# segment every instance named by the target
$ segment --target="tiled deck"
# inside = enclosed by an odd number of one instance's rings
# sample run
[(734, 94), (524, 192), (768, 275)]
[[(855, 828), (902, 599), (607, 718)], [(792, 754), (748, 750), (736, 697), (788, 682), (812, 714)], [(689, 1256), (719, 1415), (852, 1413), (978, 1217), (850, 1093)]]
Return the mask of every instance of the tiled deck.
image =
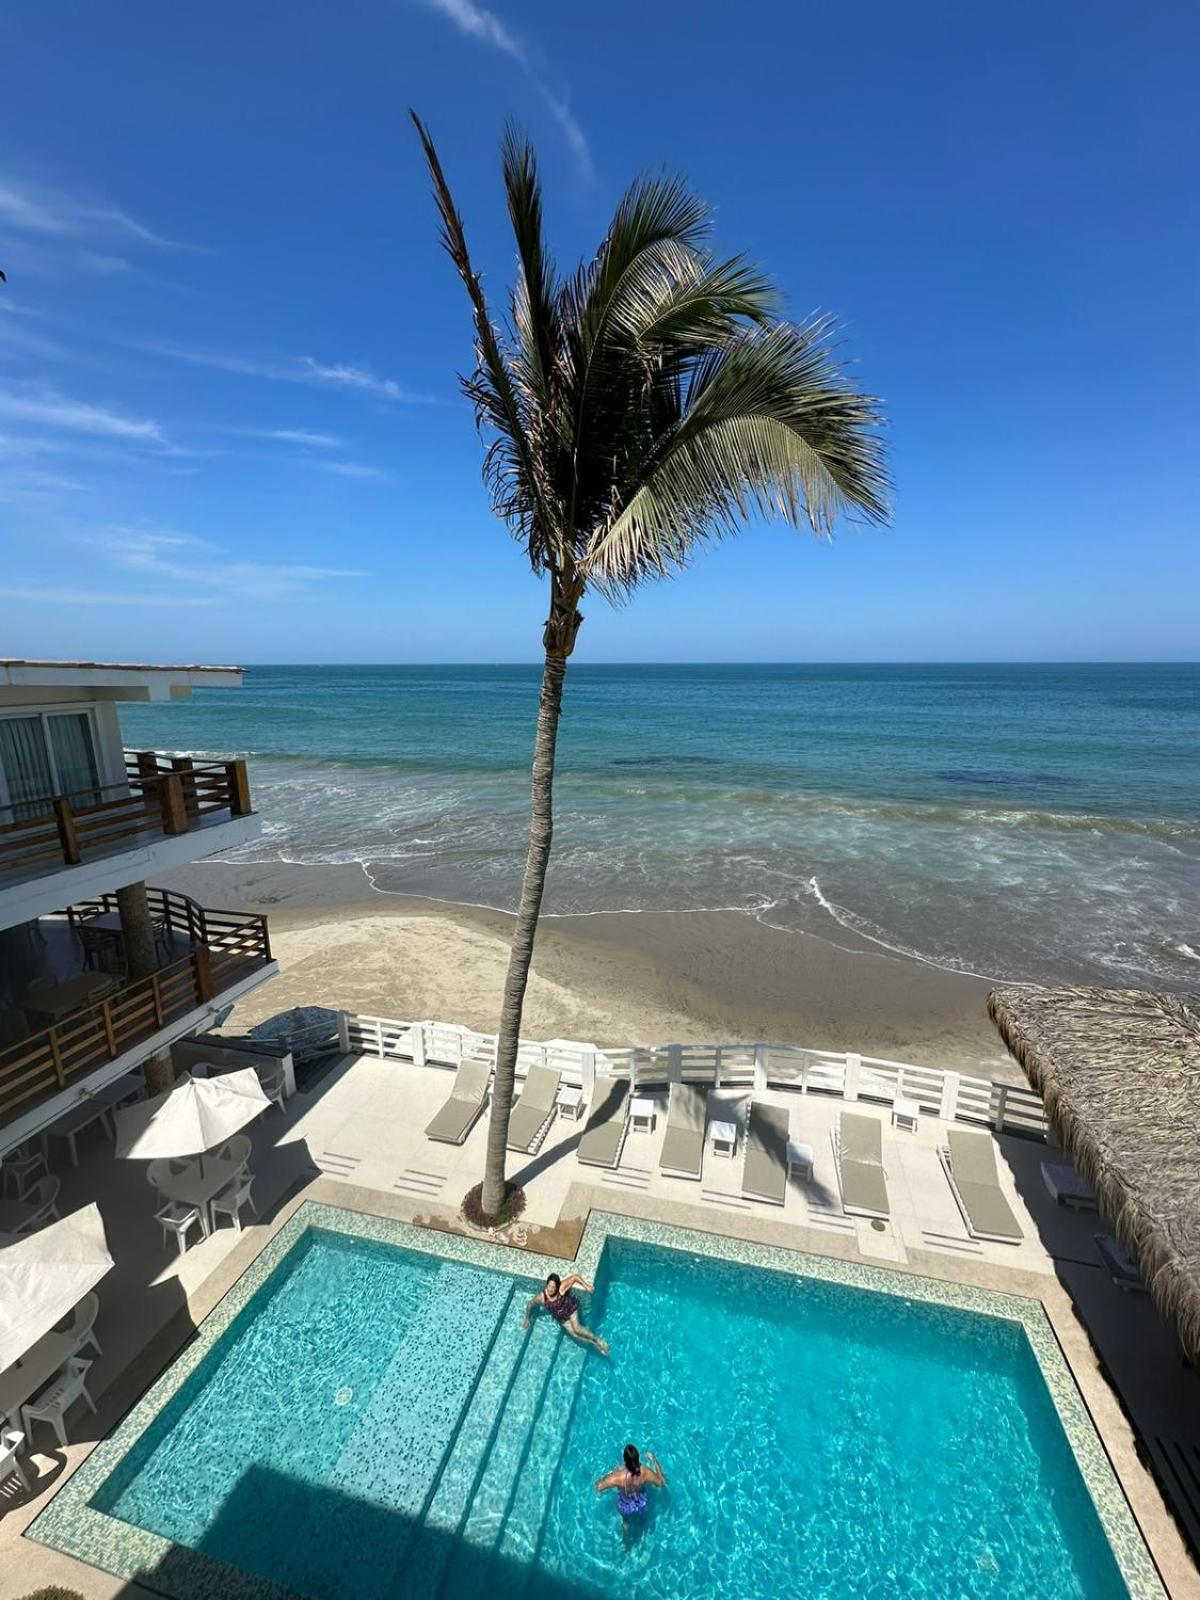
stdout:
[[(707, 1145), (701, 1183), (666, 1177), (656, 1170), (667, 1101), (662, 1092), (657, 1131), (628, 1135), (618, 1172), (604, 1172), (578, 1164), (574, 1152), (586, 1124), (558, 1117), (537, 1156), (510, 1156), (510, 1175), (527, 1186), (528, 1209), (511, 1242), (570, 1257), (590, 1209), (602, 1209), (1033, 1297), (1041, 1300), (1172, 1595), (1200, 1595), (1200, 1578), (1149, 1476), (1138, 1462), (1132, 1433), (1102, 1373), (1080, 1318), (1124, 1384), (1128, 1372), (1130, 1409), (1149, 1406), (1175, 1430), (1200, 1442), (1200, 1380), (1170, 1357), (1167, 1339), (1151, 1380), (1131, 1359), (1148, 1314), (1144, 1296), (1125, 1296), (1108, 1281), (1092, 1238), (1102, 1227), (1094, 1213), (1073, 1214), (1054, 1206), (1039, 1176), (1046, 1145), (1014, 1137), (999, 1140), (1001, 1180), (1026, 1235), (1018, 1246), (970, 1241), (936, 1155), (946, 1125), (923, 1116), (916, 1134), (890, 1129), (886, 1107), (857, 1107), (881, 1120), (892, 1219), (882, 1227), (842, 1214), (830, 1136), (843, 1102), (832, 1097), (774, 1092), (764, 1098), (790, 1108), (792, 1134), (814, 1147), (813, 1180), (790, 1183), (784, 1207), (747, 1202), (740, 1195), (742, 1158), (717, 1157)], [(77, 1172), (60, 1160), (64, 1211), (98, 1198), (118, 1266), (100, 1286), (102, 1307), (98, 1330), (106, 1353), (95, 1370), (100, 1416), (73, 1413), (69, 1450), (35, 1458), (41, 1474), (32, 1498), (10, 1490), (0, 1501), (0, 1600), (16, 1600), (41, 1583), (62, 1582), (96, 1600), (138, 1590), (17, 1537), (45, 1500), (145, 1388), (303, 1197), (318, 1198), (388, 1217), (452, 1227), (460, 1197), (481, 1176), (487, 1117), (478, 1122), (462, 1149), (430, 1143), (422, 1132), (454, 1082), (450, 1071), (364, 1057), (346, 1059), (290, 1103), (286, 1116), (271, 1110), (253, 1130), (255, 1190), (263, 1220), (240, 1237), (228, 1226), (179, 1260), (159, 1236), (141, 1163), (116, 1161), (100, 1132), (85, 1134)], [(717, 1090), (734, 1120), (743, 1119), (748, 1093)]]

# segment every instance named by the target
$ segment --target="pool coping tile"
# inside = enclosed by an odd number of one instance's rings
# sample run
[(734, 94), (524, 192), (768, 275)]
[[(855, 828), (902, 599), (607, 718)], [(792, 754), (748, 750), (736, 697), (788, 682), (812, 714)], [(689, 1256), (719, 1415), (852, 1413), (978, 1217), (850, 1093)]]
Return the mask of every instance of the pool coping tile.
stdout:
[[(174, 1600), (288, 1600), (290, 1591), (96, 1510), (90, 1502), (106, 1480), (260, 1288), (310, 1230), (324, 1230), (476, 1266), (535, 1284), (564, 1265), (559, 1258), (526, 1252), (498, 1253), (494, 1244), (309, 1199), (293, 1213), (200, 1324), (195, 1337), (65, 1483), (27, 1529), (24, 1536), (123, 1579), (157, 1579), (156, 1587)], [(584, 1230), (574, 1267), (586, 1277), (594, 1277), (608, 1239), (626, 1240), (996, 1318), (1019, 1325), (1026, 1335), (1132, 1600), (1166, 1600), (1167, 1593), (1044, 1308), (1039, 1300), (664, 1223), (593, 1209)]]

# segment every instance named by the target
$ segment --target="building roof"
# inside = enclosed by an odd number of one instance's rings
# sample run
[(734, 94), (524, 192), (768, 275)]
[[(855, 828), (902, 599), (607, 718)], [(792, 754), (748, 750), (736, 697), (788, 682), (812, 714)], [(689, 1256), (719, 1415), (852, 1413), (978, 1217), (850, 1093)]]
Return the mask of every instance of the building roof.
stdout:
[(1176, 996), (1131, 989), (1027, 987), (994, 989), (988, 997), (988, 1009), (1003, 1038), (1043, 1097), (1049, 1121), (1079, 1170), (1095, 1188), (1102, 1215), (1133, 1257), (1161, 1315), (1175, 1325), (1183, 1349), (1193, 1363), (1200, 1362), (1200, 995)]
[(0, 658), (0, 670), (17, 668), (50, 669), (69, 671), (84, 669), (91, 671), (114, 672), (191, 674), (202, 673), (224, 674), (233, 673), (242, 674), (245, 669), (239, 666), (221, 665), (171, 665), (140, 663), (121, 663), (74, 660), (9, 658)]
[(187, 697), (194, 687), (237, 687), (242, 683), (243, 669), (235, 666), (194, 665), (168, 665), (141, 663), (102, 662), (87, 660), (38, 660), (19, 658), (0, 658), (0, 688), (13, 690), (80, 689), (90, 691), (99, 698), (123, 700), (164, 700)]

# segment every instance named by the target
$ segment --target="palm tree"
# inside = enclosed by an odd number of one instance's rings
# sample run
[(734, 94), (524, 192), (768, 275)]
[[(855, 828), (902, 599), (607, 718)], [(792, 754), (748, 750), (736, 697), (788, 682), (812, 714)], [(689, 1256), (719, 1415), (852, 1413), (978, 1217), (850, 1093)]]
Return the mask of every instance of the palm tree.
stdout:
[(476, 367), (460, 383), (488, 440), (483, 471), (493, 506), (550, 592), (532, 774), (532, 824), (502, 1003), (481, 1210), (496, 1219), (507, 1199), (505, 1159), (521, 1018), (550, 852), (556, 739), (566, 670), (583, 618), (579, 607), (590, 587), (612, 602), (629, 597), (644, 581), (677, 573), (711, 540), (738, 531), (753, 510), (827, 535), (847, 511), (873, 522), (885, 520), (887, 488), (878, 402), (851, 384), (833, 349), (834, 322), (823, 316), (799, 325), (782, 320), (775, 288), (743, 255), (721, 260), (708, 249), (709, 208), (675, 178), (650, 176), (634, 182), (621, 200), (595, 257), (569, 276), (559, 277), (543, 239), (541, 188), (531, 145), (510, 126), (502, 142), (503, 179), (517, 254), (517, 274), (504, 325), (495, 322), (469, 256), (464, 228), (430, 136), (414, 112), (441, 220), (441, 239), (465, 286), (473, 312)]

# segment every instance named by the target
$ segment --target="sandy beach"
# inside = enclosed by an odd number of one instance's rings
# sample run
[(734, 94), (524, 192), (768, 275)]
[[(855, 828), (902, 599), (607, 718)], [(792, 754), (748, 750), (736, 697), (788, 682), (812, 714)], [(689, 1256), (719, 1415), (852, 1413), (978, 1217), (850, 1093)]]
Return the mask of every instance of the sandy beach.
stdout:
[[(530, 1038), (568, 1037), (600, 1044), (767, 1040), (870, 1054), (1022, 1082), (983, 1008), (988, 983), (881, 951), (847, 936), (844, 947), (807, 933), (778, 932), (739, 912), (707, 911), (690, 913), (613, 913), (545, 918), (540, 929), (522, 1031)], [(391, 1017), (443, 1020), (491, 1032), (496, 1027), (511, 918), (494, 910), (376, 892), (359, 866), (211, 861), (178, 872), (169, 884), (214, 907), (268, 912), (281, 976), (241, 1002), (228, 1026), (239, 1030), (295, 1004), (321, 1004)]]

